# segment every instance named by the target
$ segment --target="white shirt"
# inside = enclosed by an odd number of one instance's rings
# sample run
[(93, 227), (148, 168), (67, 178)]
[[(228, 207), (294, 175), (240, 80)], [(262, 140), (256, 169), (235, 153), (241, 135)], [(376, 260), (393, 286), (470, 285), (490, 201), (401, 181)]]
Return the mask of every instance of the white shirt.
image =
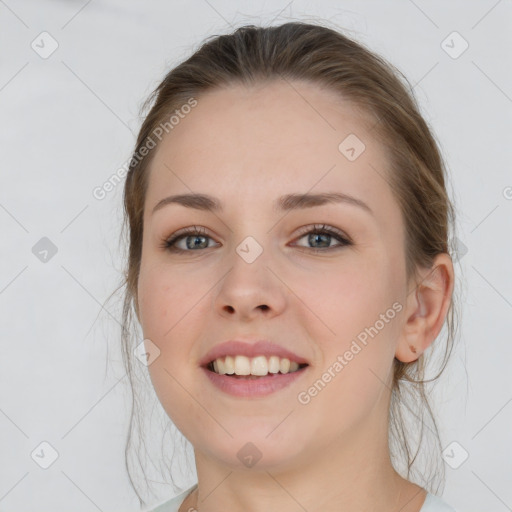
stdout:
[[(439, 497), (428, 492), (425, 501), (420, 511), (421, 512), (458, 512), (454, 508), (450, 506)], [(197, 487), (197, 483), (190, 488), (171, 499), (161, 504), (148, 512), (178, 512), (179, 508), (189, 493), (190, 493)]]

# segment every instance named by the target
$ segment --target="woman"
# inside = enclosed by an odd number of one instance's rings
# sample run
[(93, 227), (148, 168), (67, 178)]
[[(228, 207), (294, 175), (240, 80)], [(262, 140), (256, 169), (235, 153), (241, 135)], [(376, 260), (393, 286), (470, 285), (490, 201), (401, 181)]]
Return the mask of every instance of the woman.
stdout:
[[(125, 322), (133, 306), (144, 335), (143, 347), (153, 387), (167, 415), (193, 446), (198, 483), (154, 511), (349, 511), (412, 512), (454, 511), (441, 498), (408, 478), (414, 461), (400, 410), (408, 393), (416, 399), (421, 411), (430, 410), (423, 383), (426, 353), (448, 321), (445, 363), (453, 343), (453, 307), (454, 271), (449, 249), (449, 229), (453, 227), (454, 211), (445, 189), (445, 171), (438, 147), (413, 98), (389, 63), (337, 31), (318, 25), (296, 22), (268, 28), (247, 26), (205, 42), (194, 55), (169, 72), (148, 101), (155, 101), (140, 130), (125, 187), (124, 203), (130, 243), (126, 281)], [(393, 448), (406, 455), (405, 471), (398, 471)], [(125, 336), (125, 353), (128, 364), (133, 350)]]

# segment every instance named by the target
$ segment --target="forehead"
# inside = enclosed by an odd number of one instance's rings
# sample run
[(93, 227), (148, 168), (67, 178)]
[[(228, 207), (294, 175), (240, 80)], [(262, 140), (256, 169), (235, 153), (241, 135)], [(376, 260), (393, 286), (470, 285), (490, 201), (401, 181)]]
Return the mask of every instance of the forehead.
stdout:
[(246, 204), (253, 201), (261, 208), (266, 204), (270, 208), (275, 198), (288, 193), (327, 192), (338, 191), (359, 197), (375, 210), (397, 208), (386, 178), (388, 161), (386, 150), (375, 138), (374, 119), (334, 92), (311, 83), (278, 81), (255, 86), (235, 85), (210, 91), (197, 97), (197, 105), (172, 128), (156, 149), (150, 168), (150, 175), (146, 206), (147, 211), (166, 195), (193, 191), (211, 194), (230, 204), (238, 202)]

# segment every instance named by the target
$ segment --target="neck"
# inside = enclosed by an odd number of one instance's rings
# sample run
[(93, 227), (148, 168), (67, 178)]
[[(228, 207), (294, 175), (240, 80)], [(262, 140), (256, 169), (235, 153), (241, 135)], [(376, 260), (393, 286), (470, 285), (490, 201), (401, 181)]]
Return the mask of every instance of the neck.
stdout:
[(269, 467), (258, 463), (250, 469), (241, 470), (236, 467), (227, 465), (196, 449), (195, 456), (199, 487), (189, 497), (180, 510), (189, 510), (192, 505), (198, 512), (221, 512), (228, 510), (235, 512), (265, 512), (269, 510), (279, 510), (283, 512), (296, 512), (301, 509), (309, 511), (336, 512), (348, 510), (352, 512), (386, 511), (420, 512), (427, 493), (420, 487), (402, 478), (394, 469), (389, 456), (387, 427), (377, 431), (371, 419), (365, 425), (373, 425), (371, 433), (363, 425), (359, 425), (350, 432), (344, 432), (327, 445), (318, 444), (310, 450), (301, 452), (300, 461), (296, 458), (287, 465)]

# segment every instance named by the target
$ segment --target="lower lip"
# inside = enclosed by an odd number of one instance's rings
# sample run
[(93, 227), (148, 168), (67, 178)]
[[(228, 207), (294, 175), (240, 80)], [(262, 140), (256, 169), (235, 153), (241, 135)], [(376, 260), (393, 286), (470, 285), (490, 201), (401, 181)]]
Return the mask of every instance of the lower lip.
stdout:
[(213, 384), (222, 391), (233, 396), (249, 398), (252, 397), (260, 397), (269, 395), (288, 386), (293, 382), (300, 378), (308, 367), (308, 366), (291, 373), (283, 374), (278, 373), (260, 377), (256, 379), (248, 379), (232, 377), (215, 373), (206, 368), (202, 367), (202, 369)]

